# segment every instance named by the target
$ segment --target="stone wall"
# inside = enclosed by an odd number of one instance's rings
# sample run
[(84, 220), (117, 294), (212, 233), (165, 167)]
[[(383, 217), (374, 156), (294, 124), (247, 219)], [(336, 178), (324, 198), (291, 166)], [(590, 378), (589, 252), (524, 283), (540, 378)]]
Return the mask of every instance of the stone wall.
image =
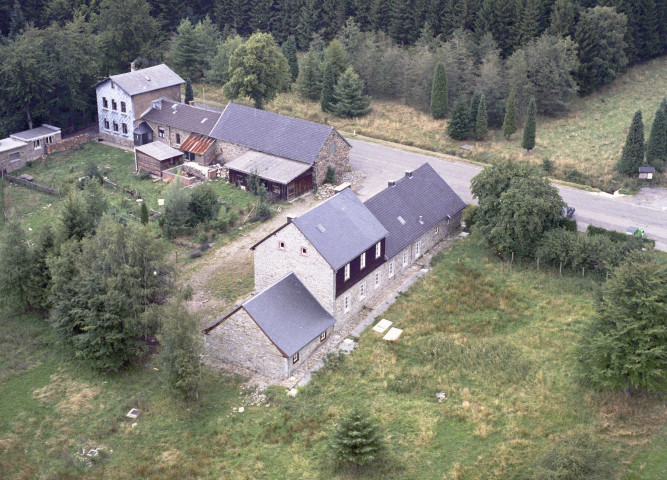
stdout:
[(132, 149), (134, 148), (133, 138), (127, 138), (119, 137), (109, 133), (100, 130), (98, 137), (108, 142)]
[[(324, 181), (329, 166), (333, 166), (336, 170), (336, 182), (340, 181), (343, 173), (350, 171), (349, 156), (350, 147), (347, 143), (336, 131), (332, 130), (319, 153), (314, 163), (316, 174), (315, 180), (317, 185), (321, 185)], [(335, 150), (333, 154), (330, 153), (331, 144), (335, 145)]]
[(326, 337), (324, 341), (320, 340), (319, 336), (317, 337), (299, 351), (299, 360), (295, 363), (293, 363), (291, 358), (287, 358), (288, 372), (288, 377), (290, 376), (303, 365), (310, 356), (321, 346), (329, 342), (334, 332), (334, 328), (333, 326), (326, 331)]
[(241, 308), (208, 333), (205, 337), (206, 353), (219, 361), (239, 365), (276, 378), (285, 378), (289, 377), (288, 361), (291, 366), (291, 359), (286, 359), (277, 348), (262, 331), (245, 310)]
[[(330, 314), (334, 315), (335, 273), (332, 268), (294, 224), (289, 224), (257, 246), (254, 251), (255, 277), (255, 291), (259, 292), (267, 288), (289, 273), (293, 271), (304, 285)], [(301, 255), (301, 247), (306, 247), (307, 255)], [(285, 245), (284, 251), (280, 249), (279, 244), (282, 240)]]
[(217, 140), (215, 145), (216, 151), (216, 157), (217, 161), (224, 164), (233, 160), (237, 158), (241, 155), (249, 151), (249, 148), (231, 143), (221, 140)]
[[(19, 169), (25, 167), (28, 159), (29, 158), (26, 152), (26, 148), (31, 148), (31, 146), (27, 145), (22, 147), (18, 147), (8, 151), (0, 152), (0, 171), (11, 172)], [(18, 160), (11, 161), (10, 157), (17, 152), (20, 155)]]
[(87, 133), (85, 133), (80, 135), (62, 140), (46, 145), (46, 151), (47, 155), (68, 150), (74, 148), (90, 141), (90, 135)]

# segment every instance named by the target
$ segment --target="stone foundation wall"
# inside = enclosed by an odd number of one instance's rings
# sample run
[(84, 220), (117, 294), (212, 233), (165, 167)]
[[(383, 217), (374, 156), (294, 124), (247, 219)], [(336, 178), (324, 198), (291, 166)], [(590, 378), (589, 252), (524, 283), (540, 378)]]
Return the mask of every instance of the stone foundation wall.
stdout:
[(129, 149), (133, 149), (134, 147), (133, 139), (129, 138), (124, 138), (120, 137), (104, 132), (99, 132), (99, 137), (108, 142), (116, 144), (125, 147)]
[[(351, 170), (349, 162), (349, 155), (350, 147), (345, 141), (337, 132), (332, 130), (319, 153), (314, 163), (316, 174), (315, 182), (320, 186), (324, 181), (329, 166), (333, 166), (336, 170), (336, 181), (339, 182), (343, 174)], [(330, 153), (331, 144), (335, 145), (335, 150), (333, 154)]]
[(291, 358), (287, 358), (288, 372), (288, 377), (290, 376), (303, 365), (310, 356), (320, 347), (327, 344), (334, 333), (334, 327), (330, 327), (326, 332), (326, 337), (324, 341), (321, 341), (319, 337), (316, 338), (299, 351), (299, 359), (297, 363), (293, 363)]
[[(333, 304), (335, 292), (335, 273), (331, 267), (293, 223), (272, 235), (254, 249), (255, 279), (255, 291), (259, 292), (267, 288), (289, 273), (293, 271), (304, 285), (323, 306), (327, 311), (333, 315)], [(285, 243), (285, 249), (281, 250), (278, 245), (281, 240)], [(301, 246), (308, 250), (306, 255), (301, 255)]]
[(242, 308), (208, 333), (205, 337), (206, 353), (223, 362), (239, 365), (270, 376), (276, 378), (289, 378), (289, 372), (288, 361), (291, 366), (291, 358), (287, 359), (268, 338), (243, 308)]
[[(11, 172), (25, 167), (29, 158), (26, 152), (26, 149), (31, 148), (31, 145), (27, 145), (23, 147), (18, 147), (12, 150), (0, 152), (0, 171)], [(11, 154), (16, 154), (14, 153), (19, 153), (20, 159), (12, 162), (10, 159)]]

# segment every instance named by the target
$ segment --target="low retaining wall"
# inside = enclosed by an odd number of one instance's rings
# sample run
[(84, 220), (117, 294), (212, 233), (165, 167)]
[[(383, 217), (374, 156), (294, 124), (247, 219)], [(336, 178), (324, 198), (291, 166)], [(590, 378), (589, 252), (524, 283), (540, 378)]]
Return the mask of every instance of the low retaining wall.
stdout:
[(49, 155), (58, 152), (66, 151), (81, 145), (90, 141), (90, 135), (87, 133), (86, 133), (62, 140), (59, 142), (46, 145), (46, 154)]
[(194, 176), (190, 177), (186, 177), (169, 170), (162, 171), (162, 180), (169, 182), (177, 178), (184, 186), (188, 186), (192, 185), (199, 180)]
[(29, 188), (34, 189), (47, 194), (60, 197), (61, 193), (59, 189), (57, 189), (41, 185), (31, 181), (26, 180), (22, 178), (13, 176), (8, 174), (4, 174), (4, 178), (12, 182)]

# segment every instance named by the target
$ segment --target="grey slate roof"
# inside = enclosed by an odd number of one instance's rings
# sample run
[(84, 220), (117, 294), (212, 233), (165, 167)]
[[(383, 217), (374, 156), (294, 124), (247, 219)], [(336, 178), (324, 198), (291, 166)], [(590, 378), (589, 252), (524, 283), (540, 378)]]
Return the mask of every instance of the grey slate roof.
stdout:
[(141, 135), (146, 134), (152, 132), (152, 130), (148, 124), (145, 121), (140, 123), (134, 128), (134, 134), (138, 134)]
[(26, 147), (26, 143), (22, 141), (11, 138), (0, 139), (0, 152), (3, 152), (18, 148)]
[(170, 159), (176, 157), (184, 155), (180, 150), (177, 150), (159, 141), (155, 141), (141, 146), (136, 146), (135, 151), (141, 152), (159, 161)]
[(243, 307), (273, 343), (288, 357), (292, 356), (335, 324), (335, 320), (311, 294), (294, 273), (290, 273), (270, 287), (243, 303)]
[(655, 173), (655, 168), (653, 167), (649, 167), (643, 166), (645, 167), (639, 167), (638, 169), (639, 173)]
[(240, 105), (230, 102), (225, 109), (220, 119), (210, 134), (214, 138), (247, 147), (251, 149), (312, 165), (333, 128), (329, 126)]
[(254, 173), (266, 180), (283, 184), (287, 184), (311, 168), (309, 165), (256, 151), (250, 150), (224, 165), (229, 169), (242, 172), (248, 174)]
[(210, 136), (211, 131), (218, 121), (221, 115), (219, 112), (208, 110), (178, 102), (164, 97), (154, 102), (159, 108), (152, 107), (142, 114), (142, 119), (205, 136)]
[(304, 214), (294, 219), (293, 223), (308, 239), (316, 249), (336, 271), (386, 236), (388, 231), (383, 226), (349, 188), (347, 188)]
[[(460, 212), (466, 207), (466, 203), (461, 199), (430, 165), (426, 163), (414, 171), (411, 179), (406, 176), (396, 181), (395, 186), (390, 186), (365, 202), (365, 205), (386, 229), (389, 232), (385, 244), (387, 258), (391, 258), (448, 216), (452, 217)], [(418, 222), (421, 215), (423, 223)], [(398, 220), (399, 215), (405, 222)]]
[(185, 83), (186, 82), (165, 64), (162, 64), (154, 66), (108, 77), (131, 96), (155, 90)]
[(61, 131), (59, 128), (46, 125), (42, 125), (42, 126), (10, 135), (10, 137), (17, 139), (17, 140), (28, 141), (34, 140), (48, 136), (53, 135)]

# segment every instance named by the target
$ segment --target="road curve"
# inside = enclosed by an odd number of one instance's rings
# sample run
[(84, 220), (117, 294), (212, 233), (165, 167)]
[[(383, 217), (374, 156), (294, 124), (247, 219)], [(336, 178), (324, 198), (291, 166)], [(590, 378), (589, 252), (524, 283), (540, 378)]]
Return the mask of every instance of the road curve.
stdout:
[[(656, 248), (667, 251), (667, 190), (659, 189), (644, 189), (636, 196), (611, 195), (604, 193), (593, 193), (566, 186), (556, 185), (565, 202), (576, 209), (575, 217), (582, 231), (590, 224), (623, 232), (629, 226), (636, 226), (644, 229), (648, 238), (656, 240)], [(368, 176), (362, 188), (357, 192), (362, 200), (366, 200), (384, 188), (389, 180), (395, 180), (403, 175), (406, 170), (413, 170), (428, 161), (435, 169), (466, 202), (473, 202), (470, 186), (471, 179), (481, 171), (482, 167), (462, 161), (448, 160), (435, 156), (348, 138), (351, 145), (350, 162), (353, 169), (363, 171)]]

